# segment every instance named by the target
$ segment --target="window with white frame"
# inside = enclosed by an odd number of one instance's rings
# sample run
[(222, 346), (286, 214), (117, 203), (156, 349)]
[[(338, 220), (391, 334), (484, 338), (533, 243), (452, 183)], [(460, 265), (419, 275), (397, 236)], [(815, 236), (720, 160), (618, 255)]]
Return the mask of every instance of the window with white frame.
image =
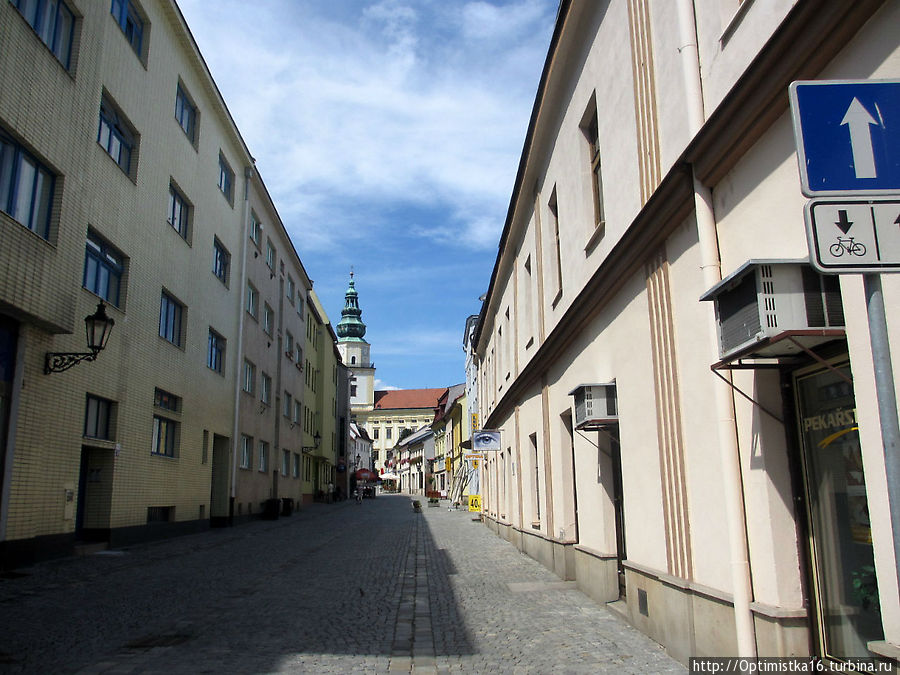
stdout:
[(292, 396), (289, 392), (285, 391), (283, 395), (283, 413), (284, 417), (290, 419), (292, 411)]
[(31, 155), (0, 130), (0, 209), (18, 222), (45, 239), (49, 238), (50, 218), (55, 179), (54, 175)]
[(286, 285), (286, 296), (290, 304), (294, 304), (295, 292), (295, 285), (294, 281), (290, 275), (288, 275)]
[(293, 358), (294, 354), (294, 339), (292, 334), (287, 330), (285, 333), (285, 353), (289, 360)]
[(295, 479), (300, 477), (300, 455), (297, 453), (293, 453), (292, 457), (293, 461), (292, 470), (292, 475)]
[(265, 333), (271, 337), (273, 335), (274, 327), (274, 310), (265, 302), (263, 317), (263, 329)]
[(282, 476), (288, 476), (290, 469), (290, 461), (291, 453), (287, 450), (282, 450), (282, 463), (281, 472)]
[(64, 0), (56, 0), (40, 2), (36, 0), (11, 0), (13, 4), (31, 26), (35, 32), (65, 68), (69, 69), (71, 62), (71, 52), (75, 19), (73, 13)]
[(250, 225), (249, 232), (250, 238), (258, 248), (260, 245), (261, 233), (262, 229), (262, 225), (258, 217), (255, 212), (251, 211)]
[(260, 440), (258, 444), (258, 471), (264, 473), (268, 473), (269, 461), (269, 445), (266, 441)]
[(241, 440), (240, 469), (250, 469), (252, 464), (252, 454), (253, 440), (250, 436), (242, 435)]
[(134, 177), (133, 159), (137, 156), (137, 132), (105, 91), (101, 100), (97, 141), (127, 176)]
[(178, 234), (186, 241), (190, 242), (190, 233), (189, 229), (191, 210), (191, 206), (182, 192), (170, 180), (167, 221)]
[(263, 404), (267, 405), (271, 405), (272, 379), (267, 373), (263, 372), (261, 375), (261, 386), (260, 399)]
[(249, 394), (254, 394), (255, 392), (256, 368), (254, 364), (245, 358), (243, 369), (243, 391)]
[(234, 172), (222, 153), (220, 153), (219, 160), (219, 168), (218, 187), (231, 205), (233, 206), (234, 198)]
[(258, 316), (259, 292), (248, 280), (246, 296), (246, 310), (255, 320)]
[(276, 259), (276, 254), (274, 246), (271, 240), (267, 240), (266, 257), (266, 263), (269, 268), (274, 271), (275, 267)]

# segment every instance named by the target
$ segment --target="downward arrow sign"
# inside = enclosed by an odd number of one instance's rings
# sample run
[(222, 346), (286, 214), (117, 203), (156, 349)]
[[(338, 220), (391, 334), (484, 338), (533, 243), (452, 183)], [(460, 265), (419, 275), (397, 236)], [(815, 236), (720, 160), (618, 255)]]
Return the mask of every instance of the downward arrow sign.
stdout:
[(853, 222), (848, 220), (847, 210), (839, 210), (838, 213), (839, 219), (835, 223), (842, 232), (845, 236), (849, 230), (852, 226)]
[(856, 97), (854, 97), (840, 125), (848, 125), (856, 178), (877, 178), (871, 135), (868, 126), (878, 124)]

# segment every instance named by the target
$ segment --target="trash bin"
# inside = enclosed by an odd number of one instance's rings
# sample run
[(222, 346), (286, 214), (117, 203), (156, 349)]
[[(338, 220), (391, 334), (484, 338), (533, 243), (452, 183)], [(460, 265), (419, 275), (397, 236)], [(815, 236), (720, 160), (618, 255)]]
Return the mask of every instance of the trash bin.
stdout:
[(282, 498), (282, 505), (281, 516), (291, 516), (293, 511), (294, 505), (294, 498)]
[(273, 520), (277, 519), (279, 515), (279, 510), (281, 506), (281, 500), (276, 498), (266, 500), (263, 513), (263, 519)]

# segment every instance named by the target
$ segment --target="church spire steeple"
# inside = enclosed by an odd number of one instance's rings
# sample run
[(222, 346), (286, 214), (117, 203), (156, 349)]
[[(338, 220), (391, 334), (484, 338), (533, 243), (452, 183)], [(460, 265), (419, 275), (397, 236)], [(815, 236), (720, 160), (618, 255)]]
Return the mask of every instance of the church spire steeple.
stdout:
[(366, 330), (366, 326), (361, 320), (361, 316), (362, 312), (359, 306), (358, 299), (358, 293), (355, 288), (354, 273), (351, 267), (350, 279), (349, 286), (345, 294), (345, 305), (341, 313), (342, 317), (336, 328), (337, 334), (341, 341), (363, 341)]

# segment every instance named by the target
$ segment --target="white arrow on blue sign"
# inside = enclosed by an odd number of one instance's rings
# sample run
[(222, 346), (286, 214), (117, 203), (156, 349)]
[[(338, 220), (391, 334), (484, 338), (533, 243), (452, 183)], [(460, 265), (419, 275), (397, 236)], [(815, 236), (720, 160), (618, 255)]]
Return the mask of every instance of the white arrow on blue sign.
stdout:
[(900, 194), (900, 80), (817, 80), (793, 82), (790, 86), (790, 98), (803, 194), (807, 196), (848, 196)]

